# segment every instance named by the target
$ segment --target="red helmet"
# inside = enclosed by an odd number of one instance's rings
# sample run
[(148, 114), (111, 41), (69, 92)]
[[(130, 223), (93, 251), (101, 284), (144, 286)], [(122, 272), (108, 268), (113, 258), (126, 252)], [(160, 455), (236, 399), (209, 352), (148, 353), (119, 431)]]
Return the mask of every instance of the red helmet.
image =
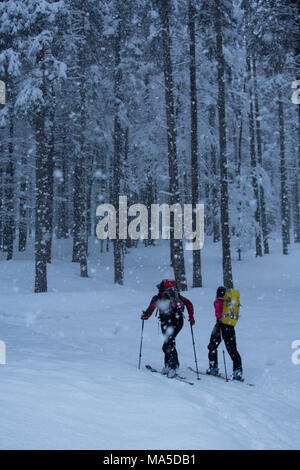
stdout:
[(177, 288), (176, 281), (174, 280), (165, 279), (161, 281), (161, 283), (157, 286), (159, 290), (160, 291), (161, 291), (172, 288)]

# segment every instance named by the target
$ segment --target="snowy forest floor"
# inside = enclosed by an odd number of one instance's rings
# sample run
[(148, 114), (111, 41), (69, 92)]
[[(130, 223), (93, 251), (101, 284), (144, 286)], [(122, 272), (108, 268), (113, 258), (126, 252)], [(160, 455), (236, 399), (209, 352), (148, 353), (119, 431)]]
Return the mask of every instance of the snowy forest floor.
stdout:
[[(186, 367), (195, 365), (190, 328), (186, 315), (184, 327), (177, 339), (181, 374), (196, 382), (193, 387), (144, 370), (147, 363), (159, 369), (163, 364), (162, 341), (157, 318), (153, 315), (145, 324), (142, 363), (142, 370), (137, 369), (141, 327), (140, 315), (156, 291), (155, 285), (163, 278), (173, 276), (169, 266), (168, 242), (162, 242), (156, 247), (132, 249), (125, 259), (125, 287), (113, 286), (112, 257), (110, 253), (99, 254), (99, 243), (91, 247), (88, 279), (80, 278), (78, 265), (71, 263), (71, 243), (56, 240), (54, 259), (48, 270), (48, 294), (33, 294), (34, 265), (29, 253), (16, 256), (15, 260), (6, 262), (2, 256), (0, 264), (0, 340), (6, 341), (7, 365), (0, 365), (1, 449), (300, 449), (300, 402), (299, 398), (300, 366), (292, 363), (292, 342), (300, 337), (300, 277), (299, 272), (300, 246), (291, 245), (289, 257), (281, 255), (281, 242), (272, 240), (270, 255), (257, 260), (250, 251), (241, 262), (233, 261), (234, 285), (241, 293), (241, 318), (237, 327), (238, 348), (242, 356), (246, 381), (255, 383), (255, 388), (202, 375), (200, 382)], [(214, 322), (213, 303), (216, 287), (222, 283), (221, 266), (221, 247), (212, 243), (206, 238), (202, 254), (204, 288), (190, 290), (185, 294), (194, 303), (196, 324), (194, 330), (199, 367), (203, 371), (207, 366), (207, 345)], [(190, 285), (192, 254), (186, 251), (186, 268)], [(231, 361), (227, 354), (227, 368), (231, 371)], [(219, 358), (221, 371), (223, 367), (220, 345)]]

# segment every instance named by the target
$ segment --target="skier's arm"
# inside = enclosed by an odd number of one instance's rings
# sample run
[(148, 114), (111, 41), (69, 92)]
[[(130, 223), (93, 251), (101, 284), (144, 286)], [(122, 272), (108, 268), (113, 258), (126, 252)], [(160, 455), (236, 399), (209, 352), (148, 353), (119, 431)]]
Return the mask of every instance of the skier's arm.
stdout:
[(215, 313), (217, 321), (221, 319), (222, 318), (223, 306), (223, 301), (219, 299), (216, 299), (214, 302)]
[(187, 309), (189, 318), (189, 320), (192, 326), (195, 322), (194, 317), (194, 311), (193, 304), (186, 298), (181, 295), (180, 296), (180, 297), (184, 304)]
[(147, 320), (152, 314), (156, 307), (156, 303), (158, 298), (157, 296), (154, 296), (151, 301), (148, 307), (143, 313), (141, 317), (142, 320)]

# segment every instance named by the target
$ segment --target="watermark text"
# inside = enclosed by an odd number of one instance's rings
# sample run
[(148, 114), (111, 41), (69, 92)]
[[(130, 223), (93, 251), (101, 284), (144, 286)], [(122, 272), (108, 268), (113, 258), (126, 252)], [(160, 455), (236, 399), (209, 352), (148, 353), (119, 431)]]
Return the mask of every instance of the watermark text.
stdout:
[(5, 84), (1, 79), (0, 81), (0, 104), (6, 104), (6, 89)]
[[(147, 207), (143, 204), (134, 204), (128, 207), (127, 196), (119, 196), (119, 206), (117, 210), (112, 204), (102, 204), (97, 207), (96, 216), (101, 218), (97, 224), (96, 231), (97, 237), (102, 240), (107, 239), (127, 239), (128, 237), (134, 240), (141, 239), (149, 239), (156, 240), (160, 238), (165, 239), (170, 239), (172, 231), (174, 239), (182, 239), (184, 235), (186, 241), (185, 248), (188, 250), (198, 250), (202, 249), (204, 242), (204, 204), (196, 204), (194, 208), (191, 204), (184, 204), (182, 209), (181, 204), (174, 204), (170, 206), (167, 204), (152, 204), (150, 210), (150, 215)], [(132, 218), (128, 224), (128, 217)]]
[(300, 340), (294, 340), (291, 345), (292, 349), (295, 349), (291, 357), (292, 363), (295, 365), (299, 365), (300, 363)]
[(0, 365), (5, 365), (6, 363), (6, 346), (5, 342), (0, 340)]
[(294, 90), (295, 89), (297, 90), (293, 92), (292, 95), (291, 99), (293, 104), (299, 105), (300, 103), (300, 80), (296, 80), (294, 81), (293, 81), (291, 86)]

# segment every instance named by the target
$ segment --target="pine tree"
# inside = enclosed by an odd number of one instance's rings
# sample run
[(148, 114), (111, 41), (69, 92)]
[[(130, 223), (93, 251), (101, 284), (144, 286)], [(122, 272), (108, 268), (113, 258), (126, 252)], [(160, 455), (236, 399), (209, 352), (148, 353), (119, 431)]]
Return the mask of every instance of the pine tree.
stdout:
[[(113, 175), (112, 200), (116, 209), (119, 205), (118, 198), (119, 198), (121, 186), (122, 164), (122, 131), (120, 117), (120, 106), (122, 98), (120, 89), (122, 78), (122, 71), (120, 66), (121, 62), (121, 57), (122, 25), (120, 15), (119, 5), (117, 0), (116, 5), (116, 28), (114, 40), (114, 96), (115, 100), (114, 121), (114, 145), (113, 168)], [(123, 241), (119, 239), (119, 226), (117, 222), (116, 235), (116, 238), (113, 243), (114, 249), (114, 268), (115, 284), (123, 285), (124, 280), (123, 259), (122, 247)], [(118, 216), (119, 212), (117, 210), (117, 221), (119, 218)]]
[[(163, 55), (164, 71), (165, 100), (166, 106), (167, 135), (168, 149), (168, 156), (170, 185), (169, 189), (171, 194), (170, 200), (171, 205), (180, 203), (177, 156), (176, 141), (176, 132), (175, 113), (174, 96), (173, 92), (174, 88), (171, 53), (170, 18), (170, 0), (158, 0), (159, 11), (162, 25), (161, 35)], [(178, 289), (183, 291), (187, 289), (185, 273), (184, 256), (182, 239), (174, 239), (174, 213), (171, 217), (170, 227), (171, 237), (170, 241), (171, 255), (171, 260)]]
[(1, 31), (0, 42), (0, 73), (6, 89), (6, 103), (1, 112), (1, 119), (2, 123), (5, 127), (5, 154), (5, 162), (2, 169), (4, 186), (3, 191), (3, 196), (2, 213), (3, 217), (2, 236), (3, 250), (7, 252), (7, 260), (11, 260), (13, 256), (15, 232), (15, 221), (16, 217), (15, 208), (15, 199), (14, 195), (15, 189), (15, 125), (16, 114), (15, 112), (16, 90), (16, 84), (18, 83), (21, 72), (21, 60), (18, 45), (19, 37), (22, 33), (22, 23), (17, 20), (22, 20), (24, 16), (21, 6), (10, 1), (0, 4)]
[(220, 174), (221, 196), (220, 210), (221, 214), (222, 249), (223, 261), (223, 275), (224, 285), (228, 288), (233, 288), (231, 257), (230, 240), (229, 217), (229, 205), (228, 182), (227, 161), (226, 138), (226, 114), (225, 91), (225, 68), (223, 48), (222, 21), (222, 15), (223, 13), (219, 2), (215, 2), (215, 21), (216, 43), (216, 56), (218, 64), (218, 105), (217, 103), (219, 126), (219, 140), (220, 162)]
[[(190, 62), (190, 91), (191, 113), (191, 177), (192, 199), (193, 210), (199, 202), (199, 195), (198, 186), (199, 182), (198, 171), (198, 117), (197, 112), (198, 108), (197, 97), (196, 63), (196, 52), (195, 29), (195, 8), (193, 0), (189, 0), (188, 9), (189, 7), (189, 24)], [(202, 287), (201, 260), (201, 254), (200, 250), (193, 250), (193, 287)]]
[[(256, 60), (254, 56), (252, 59), (253, 81), (254, 106), (255, 110), (255, 121), (256, 133), (257, 153), (258, 163), (261, 169), (263, 167), (262, 148), (262, 141), (260, 121), (259, 101), (258, 94), (258, 90), (256, 68)], [(266, 210), (265, 193), (263, 184), (259, 184), (260, 199), (261, 223), (263, 242), (264, 250), (264, 254), (269, 254), (268, 232), (267, 227), (267, 217)]]
[[(17, 108), (28, 116), (33, 130), (36, 144), (35, 149), (36, 156), (35, 161), (35, 292), (47, 292), (47, 261), (49, 261), (49, 240), (51, 236), (48, 217), (50, 216), (51, 183), (53, 166), (52, 161), (54, 143), (50, 136), (54, 116), (51, 90), (54, 83), (62, 77), (62, 70), (55, 55), (53, 35), (53, 26), (63, 7), (62, 3), (51, 2), (25, 1), (22, 6), (22, 13), (30, 19), (26, 24), (27, 29), (22, 51), (23, 59), (31, 73), (28, 78), (24, 79), (16, 101)], [(30, 44), (30, 55), (25, 54)]]
[(255, 143), (254, 115), (253, 92), (251, 85), (252, 78), (251, 71), (251, 57), (250, 58), (248, 48), (247, 50), (247, 67), (249, 87), (249, 125), (250, 147), (251, 170), (252, 176), (252, 183), (253, 191), (255, 202), (256, 207), (255, 212), (256, 232), (255, 236), (256, 246), (256, 256), (262, 256), (261, 233), (261, 228), (260, 221), (261, 217), (260, 212), (260, 203), (258, 182), (257, 173), (257, 163)]

